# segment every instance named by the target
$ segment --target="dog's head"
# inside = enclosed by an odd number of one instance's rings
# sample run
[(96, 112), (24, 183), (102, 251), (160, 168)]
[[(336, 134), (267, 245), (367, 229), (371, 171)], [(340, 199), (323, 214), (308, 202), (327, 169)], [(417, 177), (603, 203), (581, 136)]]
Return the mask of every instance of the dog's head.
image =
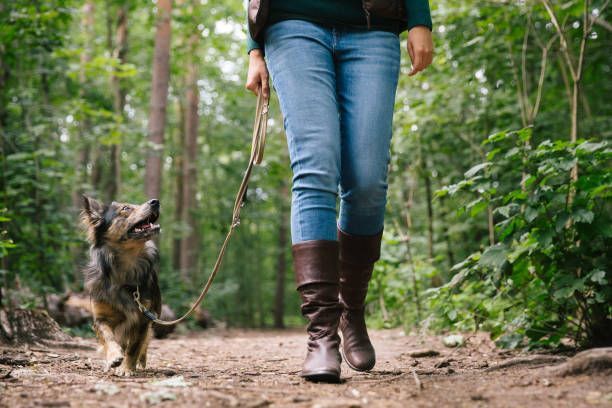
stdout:
[(125, 246), (142, 245), (153, 236), (160, 232), (160, 226), (155, 223), (159, 216), (160, 202), (154, 198), (140, 205), (113, 202), (107, 205), (87, 196), (83, 196), (83, 209), (81, 215), (81, 220), (86, 229), (89, 242), (96, 247), (106, 244), (117, 246), (121, 245)]

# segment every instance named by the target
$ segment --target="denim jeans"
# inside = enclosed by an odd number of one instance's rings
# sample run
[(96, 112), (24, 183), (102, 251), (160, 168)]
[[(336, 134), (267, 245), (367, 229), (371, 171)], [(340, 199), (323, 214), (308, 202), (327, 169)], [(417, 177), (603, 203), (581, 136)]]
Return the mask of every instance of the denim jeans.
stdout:
[[(400, 66), (400, 51), (398, 35), (392, 33), (323, 26), (300, 20), (286, 20), (271, 25), (265, 33), (265, 50), (268, 66), (283, 114), (293, 176), (291, 222), (292, 244), (310, 240), (337, 240), (337, 228), (347, 233), (357, 235), (375, 235), (383, 229), (394, 102)], [(338, 194), (340, 198), (339, 218), (336, 222)]]

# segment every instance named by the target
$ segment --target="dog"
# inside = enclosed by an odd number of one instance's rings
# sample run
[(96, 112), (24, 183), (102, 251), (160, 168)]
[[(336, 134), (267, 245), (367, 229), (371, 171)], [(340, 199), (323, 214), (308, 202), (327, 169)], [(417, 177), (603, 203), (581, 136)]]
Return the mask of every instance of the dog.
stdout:
[(140, 205), (113, 202), (107, 205), (87, 196), (83, 196), (83, 208), (81, 214), (81, 221), (87, 231), (87, 238), (90, 244), (90, 259), (84, 271), (85, 279), (85, 289), (90, 297), (94, 330), (105, 356), (105, 372), (114, 369), (115, 375), (128, 376), (135, 374), (137, 368), (146, 369), (148, 344), (151, 337), (151, 321), (146, 318), (135, 303), (133, 294), (138, 288), (141, 303), (148, 309), (160, 315), (162, 303), (158, 280), (159, 258), (158, 250), (151, 239), (161, 232), (160, 226), (155, 224), (159, 217), (160, 202), (156, 199), (150, 200)]

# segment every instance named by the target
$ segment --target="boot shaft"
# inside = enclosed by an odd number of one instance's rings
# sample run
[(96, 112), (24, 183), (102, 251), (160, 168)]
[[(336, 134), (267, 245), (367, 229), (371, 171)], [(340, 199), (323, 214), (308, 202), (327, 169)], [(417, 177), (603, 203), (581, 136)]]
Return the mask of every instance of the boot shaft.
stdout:
[(304, 317), (308, 318), (307, 334), (308, 332), (307, 353), (301, 376), (312, 381), (338, 382), (340, 378), (340, 365), (341, 359), (339, 351), (340, 339), (338, 333), (338, 327), (342, 310), (339, 299), (338, 241), (322, 241), (308, 241), (293, 245), (292, 249), (297, 288), (302, 300), (301, 310)]
[(339, 247), (340, 296), (342, 305), (347, 309), (361, 310), (363, 309), (369, 282), (371, 278), (375, 263), (380, 257), (380, 251), (382, 235), (382, 231), (378, 234), (370, 236), (358, 236), (349, 234), (338, 229)]
[(292, 248), (297, 288), (302, 301), (301, 308), (302, 315), (309, 320), (307, 330), (311, 338), (321, 338), (327, 336), (332, 336), (336, 334), (340, 315), (342, 310), (339, 300), (338, 241), (316, 240), (295, 244)]
[(299, 243), (292, 246), (293, 261), (297, 288), (313, 283), (320, 283), (339, 284), (338, 256), (339, 246), (337, 241), (325, 240), (313, 240)]

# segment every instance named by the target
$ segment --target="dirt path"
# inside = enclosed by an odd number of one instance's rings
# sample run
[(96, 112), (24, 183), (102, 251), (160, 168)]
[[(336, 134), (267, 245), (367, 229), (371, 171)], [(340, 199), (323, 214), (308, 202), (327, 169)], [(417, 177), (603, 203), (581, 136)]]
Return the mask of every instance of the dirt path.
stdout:
[[(563, 356), (524, 356), (499, 350), (483, 335), (469, 337), (464, 347), (453, 349), (445, 348), (440, 337), (405, 336), (400, 330), (374, 331), (372, 337), (379, 356), (377, 366), (372, 373), (355, 373), (343, 365), (343, 383), (335, 385), (306, 383), (297, 376), (304, 351), (304, 334), (300, 331), (275, 331), (213, 330), (156, 341), (151, 343), (149, 369), (132, 378), (121, 378), (103, 373), (100, 355), (93, 349), (94, 340), (82, 341), (90, 349), (42, 348), (35, 347), (14, 349), (0, 348), (0, 406), (92, 407), (103, 406), (129, 407), (158, 405), (163, 406), (258, 407), (277, 406), (320, 407), (443, 407), (447, 406), (552, 407), (612, 406), (612, 380), (609, 375), (579, 376), (561, 378), (550, 375), (547, 366), (559, 363)], [(440, 355), (427, 357), (411, 357), (414, 350), (434, 350)]]

